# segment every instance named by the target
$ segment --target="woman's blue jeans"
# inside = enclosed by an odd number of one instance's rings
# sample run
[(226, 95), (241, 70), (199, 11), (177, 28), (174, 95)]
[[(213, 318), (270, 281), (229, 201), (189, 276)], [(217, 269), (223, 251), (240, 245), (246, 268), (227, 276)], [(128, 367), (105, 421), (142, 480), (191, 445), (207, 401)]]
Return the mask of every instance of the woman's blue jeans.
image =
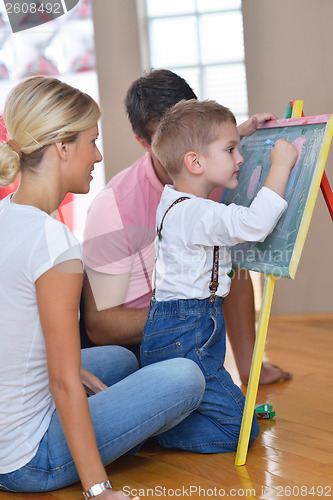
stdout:
[[(99, 450), (104, 464), (108, 464), (134, 448), (139, 449), (140, 445), (148, 438), (168, 430), (185, 418), (198, 406), (204, 393), (205, 381), (200, 369), (191, 361), (184, 359), (177, 359), (159, 363), (140, 369), (134, 354), (124, 348), (116, 346), (106, 346), (82, 350), (82, 366), (100, 378), (109, 388), (89, 398), (89, 405)], [(41, 442), (36, 455), (29, 463), (16, 471), (6, 474), (0, 474), (0, 488), (18, 492), (42, 492), (63, 488), (80, 480), (64, 435), (57, 411), (55, 411), (48, 429)]]
[[(222, 308), (223, 299), (217, 297), (213, 302), (208, 299), (200, 300), (196, 299), (161, 301), (152, 300), (150, 307), (141, 345), (141, 358), (142, 366), (168, 359), (180, 357), (185, 357), (194, 361), (200, 368), (206, 378), (206, 390), (199, 408), (184, 421), (169, 431), (155, 438), (163, 447), (175, 447), (190, 451), (205, 453), (212, 453), (233, 451), (237, 448), (245, 400), (243, 393), (233, 381), (230, 375), (224, 368), (226, 345), (225, 323)], [(250, 442), (254, 441), (259, 433), (259, 424), (254, 416), (250, 438)]]

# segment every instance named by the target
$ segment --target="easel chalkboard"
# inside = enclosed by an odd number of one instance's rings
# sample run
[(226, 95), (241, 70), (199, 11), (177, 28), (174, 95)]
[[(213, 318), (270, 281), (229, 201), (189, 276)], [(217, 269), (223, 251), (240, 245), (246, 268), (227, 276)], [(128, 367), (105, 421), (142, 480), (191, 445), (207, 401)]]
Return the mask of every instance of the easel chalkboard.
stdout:
[(318, 193), (321, 188), (330, 213), (333, 220), (333, 194), (324, 171), (333, 135), (333, 115), (326, 115), (311, 117), (303, 117), (303, 101), (291, 101), (287, 107), (284, 119), (270, 122), (261, 127), (251, 136), (243, 139), (240, 149), (244, 157), (244, 162), (239, 175), (239, 185), (237, 189), (227, 193), (222, 203), (235, 203), (248, 206), (264, 183), (270, 167), (269, 155), (271, 146), (265, 141), (270, 140), (274, 142), (279, 138), (284, 138), (294, 143), (299, 153), (296, 164), (290, 176), (286, 191), (287, 209), (274, 230), (263, 243), (245, 243), (233, 248), (233, 266), (261, 272), (265, 274), (265, 281), (258, 325), (240, 434), (235, 462), (237, 466), (245, 464), (261, 369), (276, 276), (282, 276), (294, 278), (307, 234)]
[(311, 213), (305, 210), (308, 197), (313, 195), (315, 173), (319, 170), (322, 176), (322, 166), (317, 162), (324, 139), (327, 123), (332, 115), (276, 120), (261, 127), (252, 135), (241, 140), (240, 151), (245, 160), (240, 170), (238, 188), (227, 193), (223, 201), (226, 204), (234, 203), (245, 206), (249, 206), (266, 180), (270, 167), (270, 152), (273, 146), (265, 141), (270, 140), (274, 142), (280, 138), (285, 138), (295, 146), (298, 151), (298, 159), (290, 175), (285, 194), (285, 198), (288, 203), (288, 208), (281, 218), (273, 232), (268, 236), (264, 242), (249, 242), (237, 245), (231, 249), (234, 268), (238, 267), (273, 275), (294, 278), (301, 253), (300, 238), (304, 244), (305, 236), (300, 230), (303, 217), (311, 217)]

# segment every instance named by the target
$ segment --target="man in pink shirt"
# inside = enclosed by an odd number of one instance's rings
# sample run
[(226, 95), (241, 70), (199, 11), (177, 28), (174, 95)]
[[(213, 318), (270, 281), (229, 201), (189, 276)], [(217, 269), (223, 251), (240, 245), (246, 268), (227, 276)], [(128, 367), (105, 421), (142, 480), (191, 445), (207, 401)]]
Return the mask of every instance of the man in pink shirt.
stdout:
[[(84, 286), (84, 320), (87, 334), (91, 342), (98, 345), (113, 344), (123, 345), (130, 348), (138, 355), (144, 326), (152, 293), (152, 275), (155, 259), (156, 210), (165, 184), (172, 184), (171, 179), (151, 151), (151, 139), (161, 117), (166, 110), (178, 101), (196, 98), (194, 92), (182, 78), (169, 70), (154, 70), (133, 82), (127, 93), (125, 101), (127, 113), (137, 140), (146, 151), (145, 155), (128, 168), (117, 174), (96, 197), (88, 211), (83, 246), (84, 259), (87, 273)], [(232, 281), (230, 293), (223, 305), (229, 339), (242, 383), (247, 384), (255, 338), (255, 314), (252, 282), (248, 272), (241, 269)], [(265, 384), (288, 379), (292, 375), (269, 363), (263, 363), (260, 383)], [(238, 127), (241, 136), (251, 135), (260, 123), (276, 117), (270, 114), (257, 115)]]

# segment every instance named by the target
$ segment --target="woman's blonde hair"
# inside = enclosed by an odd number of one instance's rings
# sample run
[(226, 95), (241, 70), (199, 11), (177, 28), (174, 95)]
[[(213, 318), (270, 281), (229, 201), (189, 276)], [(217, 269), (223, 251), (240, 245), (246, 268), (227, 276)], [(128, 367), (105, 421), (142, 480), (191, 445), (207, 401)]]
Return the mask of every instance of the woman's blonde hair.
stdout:
[(73, 142), (78, 139), (79, 133), (93, 127), (98, 121), (101, 115), (100, 107), (92, 98), (83, 92), (55, 78), (40, 76), (35, 76), (20, 83), (11, 91), (6, 101), (4, 112), (4, 117), (8, 138), (14, 142), (14, 146), (7, 143), (0, 144), (0, 186), (5, 186), (12, 183), (20, 170), (28, 169), (35, 170), (49, 145), (59, 142)]
[(166, 111), (162, 118), (152, 141), (152, 151), (166, 170), (172, 179), (178, 176), (182, 172), (184, 165), (184, 156), (191, 151), (206, 155), (208, 150), (209, 145), (217, 139), (219, 126), (224, 123), (228, 122), (236, 125), (236, 120), (232, 112), (227, 108), (212, 100), (200, 101), (192, 99), (180, 101)]

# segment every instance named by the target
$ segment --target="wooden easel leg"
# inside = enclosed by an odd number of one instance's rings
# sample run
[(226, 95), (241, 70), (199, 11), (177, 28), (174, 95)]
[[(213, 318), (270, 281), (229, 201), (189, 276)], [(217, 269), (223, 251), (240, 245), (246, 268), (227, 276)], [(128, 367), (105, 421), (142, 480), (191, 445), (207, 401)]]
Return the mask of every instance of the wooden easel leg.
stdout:
[(321, 190), (327, 205), (330, 214), (333, 221), (333, 193), (327, 177), (325, 171), (324, 171), (321, 182)]
[(248, 447), (254, 412), (256, 398), (258, 390), (260, 374), (263, 358), (265, 344), (270, 313), (275, 283), (275, 276), (265, 275), (265, 283), (256, 337), (252, 360), (250, 373), (241, 428), (235, 462), (236, 466), (244, 465), (246, 461)]
[(246, 492), (246, 498), (252, 498), (253, 500), (257, 500), (256, 491), (257, 490), (256, 486), (252, 481), (249, 473), (245, 465), (241, 468), (239, 467), (235, 469), (240, 480), (241, 481), (244, 492)]

